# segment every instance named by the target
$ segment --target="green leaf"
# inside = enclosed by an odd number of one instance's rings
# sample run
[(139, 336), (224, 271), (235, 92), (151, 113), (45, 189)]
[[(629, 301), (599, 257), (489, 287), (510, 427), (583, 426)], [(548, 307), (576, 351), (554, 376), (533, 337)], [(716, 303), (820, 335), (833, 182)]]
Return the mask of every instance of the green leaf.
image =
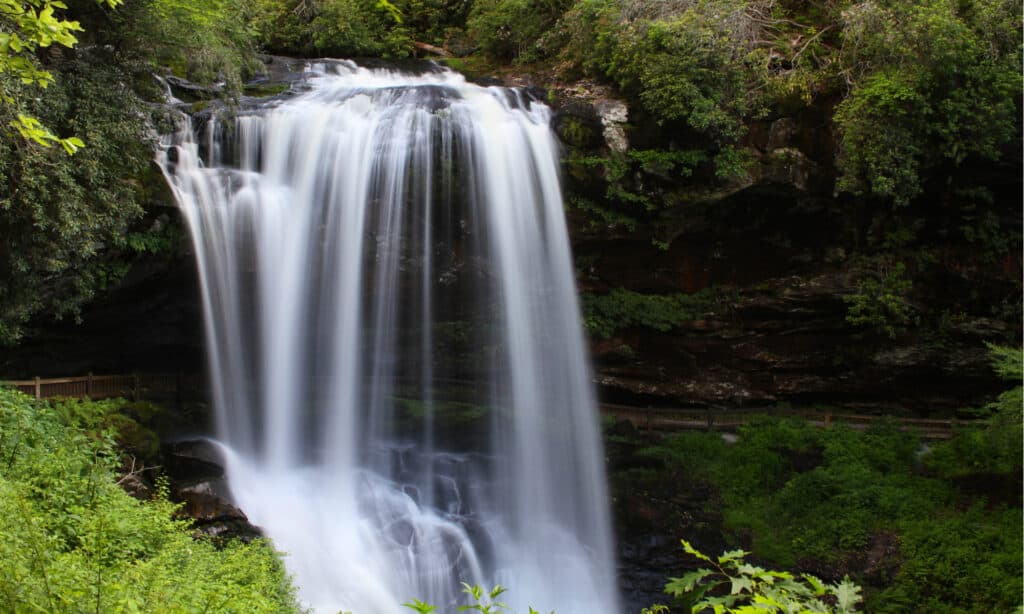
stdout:
[(718, 557), (718, 563), (724, 563), (741, 559), (749, 553), (739, 549), (738, 550), (728, 551), (724, 553)]
[(69, 137), (59, 141), (65, 150), (70, 156), (86, 145), (81, 139), (76, 137)]
[(734, 595), (740, 594), (744, 591), (748, 591), (753, 592), (754, 586), (750, 578), (741, 576), (742, 577), (734, 577), (730, 578), (731, 582), (730, 593)]
[(834, 587), (834, 593), (837, 599), (837, 607), (840, 614), (845, 614), (854, 611), (855, 606), (862, 601), (861, 592), (861, 588), (848, 579), (848, 577), (844, 577), (843, 581)]
[(711, 562), (711, 559), (706, 555), (700, 552), (693, 547), (687, 540), (683, 539), (681, 543), (687, 553), (699, 559)]
[(681, 577), (677, 578), (670, 578), (668, 583), (665, 586), (665, 592), (677, 597), (690, 592), (700, 583), (708, 577), (716, 573), (712, 570), (708, 569), (701, 569), (688, 573)]
[(411, 602), (403, 603), (402, 606), (413, 610), (421, 614), (430, 614), (436, 611), (437, 608), (418, 599), (413, 599)]
[(808, 574), (802, 574), (807, 583), (811, 585), (815, 595), (822, 595), (826, 593), (828, 589), (824, 583), (814, 575)]

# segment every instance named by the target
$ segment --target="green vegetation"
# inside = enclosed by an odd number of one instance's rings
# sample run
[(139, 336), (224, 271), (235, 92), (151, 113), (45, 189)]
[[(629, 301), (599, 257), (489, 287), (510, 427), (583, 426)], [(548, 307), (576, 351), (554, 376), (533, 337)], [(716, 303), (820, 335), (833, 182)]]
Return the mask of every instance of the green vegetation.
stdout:
[(1022, 424), (1024, 401), (1024, 390), (1020, 384), (1024, 378), (1024, 358), (1020, 349), (990, 346), (994, 369), (1003, 379), (1018, 385), (1000, 395), (995, 401), (971, 412), (985, 421), (983, 427), (969, 425), (962, 428), (953, 440), (935, 448), (927, 457), (928, 466), (938, 474), (947, 478), (957, 478), (981, 474), (1011, 475), (1020, 473), (1021, 460), (1024, 455), (1024, 438), (1022, 434)]
[[(151, 75), (163, 64), (198, 82), (225, 82), (224, 93), (237, 92), (248, 72), (253, 52), (239, 3), (180, 0), (137, 0), (110, 12), (116, 1), (99, 3), (9, 2), (0, 18), (0, 30), (11, 33), (0, 40), (0, 127), (18, 129), (23, 116), (39, 122), (37, 128), (63, 136), (0, 140), (0, 232), (6, 239), (0, 250), (0, 344), (16, 343), (32, 315), (77, 316), (81, 304), (122, 277), (136, 254), (177, 247), (165, 224), (157, 224), (153, 201), (168, 201), (158, 173), (152, 164), (152, 120), (149, 101), (160, 100), (162, 95)], [(78, 151), (74, 157), (55, 155), (41, 143), (60, 142)], [(23, 33), (18, 49), (13, 42), (18, 32), (35, 33), (31, 46)], [(46, 23), (31, 30), (29, 14)]]
[[(131, 53), (134, 69), (148, 72), (160, 72), (169, 68), (176, 75), (204, 85), (216, 85), (223, 93), (234, 96), (240, 93), (243, 82), (252, 76), (257, 68), (253, 31), (249, 23), (253, 16), (251, 2), (232, 0), (139, 0), (128, 4), (118, 12), (114, 21), (116, 34), (109, 36), (118, 51)], [(107, 23), (96, 27), (111, 28)]]
[[(692, 612), (712, 611), (733, 614), (753, 614), (758, 612), (779, 613), (796, 612), (818, 614), (847, 614), (853, 612), (861, 601), (860, 588), (845, 578), (837, 584), (827, 584), (811, 574), (794, 575), (788, 572), (771, 571), (746, 562), (745, 557), (751, 553), (740, 550), (727, 552), (714, 559), (698, 551), (687, 540), (681, 540), (686, 553), (698, 559), (702, 565), (709, 565), (678, 578), (671, 578), (666, 587), (666, 592), (675, 597), (677, 604)], [(666, 606), (654, 606), (650, 612), (668, 612)]]
[[(1022, 527), (1019, 486), (1022, 452), (1020, 387), (1015, 388), (990, 407), (992, 421), (965, 429), (948, 442), (936, 443), (922, 457), (918, 438), (885, 425), (858, 432), (847, 428), (815, 429), (802, 422), (766, 418), (742, 428), (738, 443), (731, 445), (712, 433), (681, 433), (644, 453), (665, 460), (678, 473), (714, 485), (721, 499), (724, 527), (733, 541), (744, 545), (760, 558), (784, 567), (816, 570), (827, 575), (849, 574), (866, 586), (866, 607), (871, 612), (933, 611), (956, 612), (1011, 611), (1020, 601)], [(1018, 492), (1007, 499), (984, 500), (971, 490), (966, 476), (1006, 480)], [(1021, 350), (994, 349), (999, 371), (1020, 384)]]
[(26, 98), (25, 108), (48, 125), (62, 126), (89, 144), (73, 157), (52, 155), (50, 150), (22, 141), (7, 139), (0, 141), (0, 182), (8, 189), (0, 195), (0, 232), (6, 239), (0, 252), (0, 344), (13, 342), (21, 335), (21, 327), (34, 312), (45, 311), (61, 316), (75, 313), (79, 305), (118, 276), (119, 271), (95, 258), (100, 252), (127, 251), (125, 240), (130, 224), (141, 217), (147, 189), (137, 178), (153, 178), (149, 143), (143, 138), (142, 103), (125, 85), (123, 72), (85, 54), (65, 63), (60, 80), (48, 87), (43, 98)]
[(280, 612), (299, 611), (292, 588), (277, 554), (263, 541), (246, 544), (231, 542), (220, 550), (207, 540), (195, 539), (187, 523), (173, 518), (176, 507), (166, 499), (166, 488), (158, 488), (156, 498), (143, 502), (132, 498), (117, 485), (120, 455), (114, 445), (115, 431), (102, 425), (119, 426), (120, 437), (131, 431), (116, 402), (42, 403), (7, 389), (0, 389), (0, 535), (0, 601), (11, 611), (80, 612)]
[[(82, 31), (81, 23), (64, 17), (55, 12), (68, 7), (58, 0), (31, 0), (24, 2), (13, 0), (3, 0), (0, 4), (0, 75), (7, 75), (24, 86), (36, 86), (45, 88), (54, 82), (53, 74), (41, 67), (35, 57), (39, 50), (56, 44), (68, 48), (74, 47), (79, 42), (74, 33)], [(60, 138), (34, 117), (26, 114), (19, 109), (21, 99), (5, 87), (6, 83), (0, 80), (0, 101), (4, 106), (4, 114), (16, 114), (16, 119), (10, 121), (9, 126), (15, 128), (22, 137), (45, 147), (59, 143), (69, 154), (73, 154), (85, 144), (76, 136)], [(122, 0), (97, 0), (98, 3), (112, 9), (120, 4)]]
[(377, 57), (393, 59), (412, 56), (415, 42), (444, 46), (450, 37), (464, 25), (472, 2), (465, 0), (292, 0), (252, 0), (251, 25), (257, 40), (267, 49), (273, 52), (304, 56)]
[[(512, 614), (508, 606), (496, 599), (508, 589), (498, 584), (489, 590), (477, 585), (472, 585), (462, 582), (463, 592), (472, 599), (472, 603), (458, 607), (458, 612), (469, 611), (476, 611), (482, 614), (500, 614), (505, 613)], [(412, 601), (401, 605), (421, 614), (429, 614), (437, 612), (437, 607), (414, 598)], [(528, 614), (542, 614), (530, 606)]]
[(889, 265), (881, 265), (875, 274), (867, 276), (858, 282), (856, 293), (842, 297), (848, 305), (847, 322), (855, 325), (866, 326), (885, 334), (891, 339), (896, 337), (898, 331), (911, 321), (912, 309), (906, 298), (912, 284), (906, 276), (906, 266), (901, 262), (896, 262)]
[[(466, 30), (486, 55), (525, 62), (548, 57), (563, 62), (571, 73), (610, 80), (659, 123), (682, 129), (714, 155), (725, 153), (745, 135), (745, 123), (781, 109), (795, 111), (819, 98), (841, 97), (835, 118), (841, 134), (841, 189), (870, 194), (904, 204), (920, 192), (925, 172), (961, 164), (970, 156), (998, 157), (1000, 146), (1011, 141), (1015, 133), (1015, 97), (1021, 87), (1020, 6), (1009, 2), (945, 1), (927, 3), (842, 1), (816, 5), (758, 0), (708, 0), (643, 3), (626, 0), (582, 0), (558, 3), (523, 0), (492, 0), (476, 3)], [(503, 25), (514, 19), (519, 27), (511, 30)]]
[[(620, 227), (635, 232), (639, 221), (660, 209), (675, 204), (662, 190), (680, 180), (690, 177), (696, 167), (706, 159), (704, 152), (697, 150), (632, 149), (624, 154), (612, 153), (598, 156), (580, 154), (578, 147), (566, 159), (567, 169), (571, 177), (581, 184), (588, 184), (592, 178), (598, 179), (590, 189), (570, 198), (571, 207), (589, 214), (591, 230)], [(603, 193), (595, 188), (604, 187)]]
[(728, 295), (721, 289), (711, 288), (688, 294), (656, 295), (639, 293), (617, 287), (604, 295), (583, 294), (582, 299), (585, 327), (589, 333), (600, 338), (611, 338), (616, 332), (633, 327), (643, 327), (665, 332), (686, 321), (700, 319), (707, 313), (724, 302)]
[(923, 172), (940, 166), (956, 166), (972, 155), (993, 159), (999, 157), (999, 147), (1017, 135), (1015, 98), (1021, 89), (1020, 7), (1006, 2), (958, 2), (950, 0), (922, 3), (890, 1), (852, 5), (841, 16), (844, 46), (839, 57), (852, 90), (837, 110), (836, 121), (843, 133), (842, 188), (890, 198), (902, 205), (921, 192)]

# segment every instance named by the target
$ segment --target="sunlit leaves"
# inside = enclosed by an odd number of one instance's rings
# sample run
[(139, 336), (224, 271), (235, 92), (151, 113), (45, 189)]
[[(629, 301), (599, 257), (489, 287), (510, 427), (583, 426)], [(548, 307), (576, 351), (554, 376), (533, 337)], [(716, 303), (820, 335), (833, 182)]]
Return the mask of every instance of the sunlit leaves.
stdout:
[[(695, 548), (685, 540), (681, 540), (683, 547), (688, 554), (713, 565), (714, 569), (704, 568), (670, 580), (665, 587), (666, 592), (686, 603), (693, 614), (709, 610), (719, 614), (773, 613), (828, 614), (846, 614), (852, 612), (861, 601), (860, 588), (847, 579), (837, 584), (826, 584), (817, 578), (807, 574), (797, 577), (787, 572), (772, 571), (746, 563), (743, 558), (749, 553), (739, 550), (726, 552), (715, 561)], [(835, 600), (835, 607), (829, 605), (829, 599)]]
[(44, 147), (48, 147), (54, 144), (59, 144), (64, 148), (68, 155), (72, 155), (86, 145), (82, 140), (76, 137), (61, 138), (55, 135), (38, 120), (23, 114), (18, 114), (17, 120), (11, 122), (11, 126), (15, 128), (24, 139), (30, 140)]
[[(0, 31), (0, 50), (0, 73), (11, 73), (25, 85), (34, 84), (44, 88), (52, 83), (54, 77), (49, 71), (39, 68), (33, 56), (37, 49), (58, 45), (70, 48), (79, 43), (74, 33), (84, 31), (78, 21), (65, 19), (60, 11), (68, 8), (66, 4), (58, 0), (0, 0)], [(45, 147), (55, 144), (60, 144), (70, 156), (85, 144), (79, 138), (60, 138), (36, 119), (19, 113), (17, 120), (10, 124), (25, 139)], [(114, 8), (123, 0), (96, 0), (99, 4)], [(14, 105), (17, 101), (4, 95), (3, 104)]]
[(145, 503), (132, 498), (115, 484), (116, 453), (108, 433), (87, 428), (80, 417), (109, 411), (108, 404), (81, 402), (72, 415), (63, 411), (61, 406), (37, 402), (15, 391), (0, 388), (0, 536), (0, 602), (8, 612), (82, 612), (81, 604), (88, 603), (94, 612), (256, 612), (270, 614), (300, 611), (281, 561), (269, 546), (262, 542), (245, 545), (232, 542), (220, 551), (209, 542), (194, 539), (189, 525), (172, 517), (176, 506), (168, 501), (166, 486), (157, 485), (157, 497)]

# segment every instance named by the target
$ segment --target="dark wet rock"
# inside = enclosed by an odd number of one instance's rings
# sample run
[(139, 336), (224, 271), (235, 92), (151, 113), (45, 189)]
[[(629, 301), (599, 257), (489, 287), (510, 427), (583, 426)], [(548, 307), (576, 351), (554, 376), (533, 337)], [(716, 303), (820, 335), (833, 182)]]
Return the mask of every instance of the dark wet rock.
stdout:
[(210, 478), (190, 483), (176, 484), (172, 494), (174, 499), (184, 504), (181, 510), (182, 514), (201, 523), (216, 521), (235, 521), (240, 520), (247, 521), (245, 514), (235, 506), (232, 500), (229, 488), (223, 478)]
[(170, 87), (173, 93), (179, 97), (209, 99), (214, 98), (222, 94), (224, 90), (223, 84), (217, 84), (209, 86), (193, 83), (183, 78), (172, 75), (168, 75), (163, 78)]
[(198, 533), (220, 540), (234, 538), (248, 541), (262, 535), (260, 529), (252, 525), (243, 511), (235, 504), (224, 475), (223, 459), (219, 449), (209, 440), (202, 439), (175, 442), (164, 446), (163, 450), (167, 474), (171, 480), (171, 500), (182, 504), (178, 515), (192, 520)]
[(167, 473), (178, 480), (190, 480), (202, 478), (220, 478), (224, 476), (223, 458), (216, 446), (208, 440), (187, 440), (165, 444), (163, 452)]

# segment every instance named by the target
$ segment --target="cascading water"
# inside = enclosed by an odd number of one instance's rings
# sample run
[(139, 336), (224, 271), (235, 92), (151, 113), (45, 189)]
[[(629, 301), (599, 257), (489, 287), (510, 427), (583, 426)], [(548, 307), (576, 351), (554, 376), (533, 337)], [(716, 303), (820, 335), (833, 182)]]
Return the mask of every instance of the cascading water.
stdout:
[(218, 436), (224, 446), (230, 486), (237, 503), (283, 552), (305, 603), (319, 611), (370, 614), (404, 611), (399, 604), (418, 597), (448, 611), (464, 601), (459, 581), (511, 587), (502, 599), (522, 613), (528, 604), (563, 614), (618, 613), (603, 461), (557, 174), (558, 146), (549, 128), (550, 110), (518, 90), (474, 86), (449, 70), (417, 75), (365, 69), (344, 61), (313, 65), (295, 95), (241, 111), (231, 124), (212, 119), (178, 133), (160, 160), (192, 232), (202, 288)]

